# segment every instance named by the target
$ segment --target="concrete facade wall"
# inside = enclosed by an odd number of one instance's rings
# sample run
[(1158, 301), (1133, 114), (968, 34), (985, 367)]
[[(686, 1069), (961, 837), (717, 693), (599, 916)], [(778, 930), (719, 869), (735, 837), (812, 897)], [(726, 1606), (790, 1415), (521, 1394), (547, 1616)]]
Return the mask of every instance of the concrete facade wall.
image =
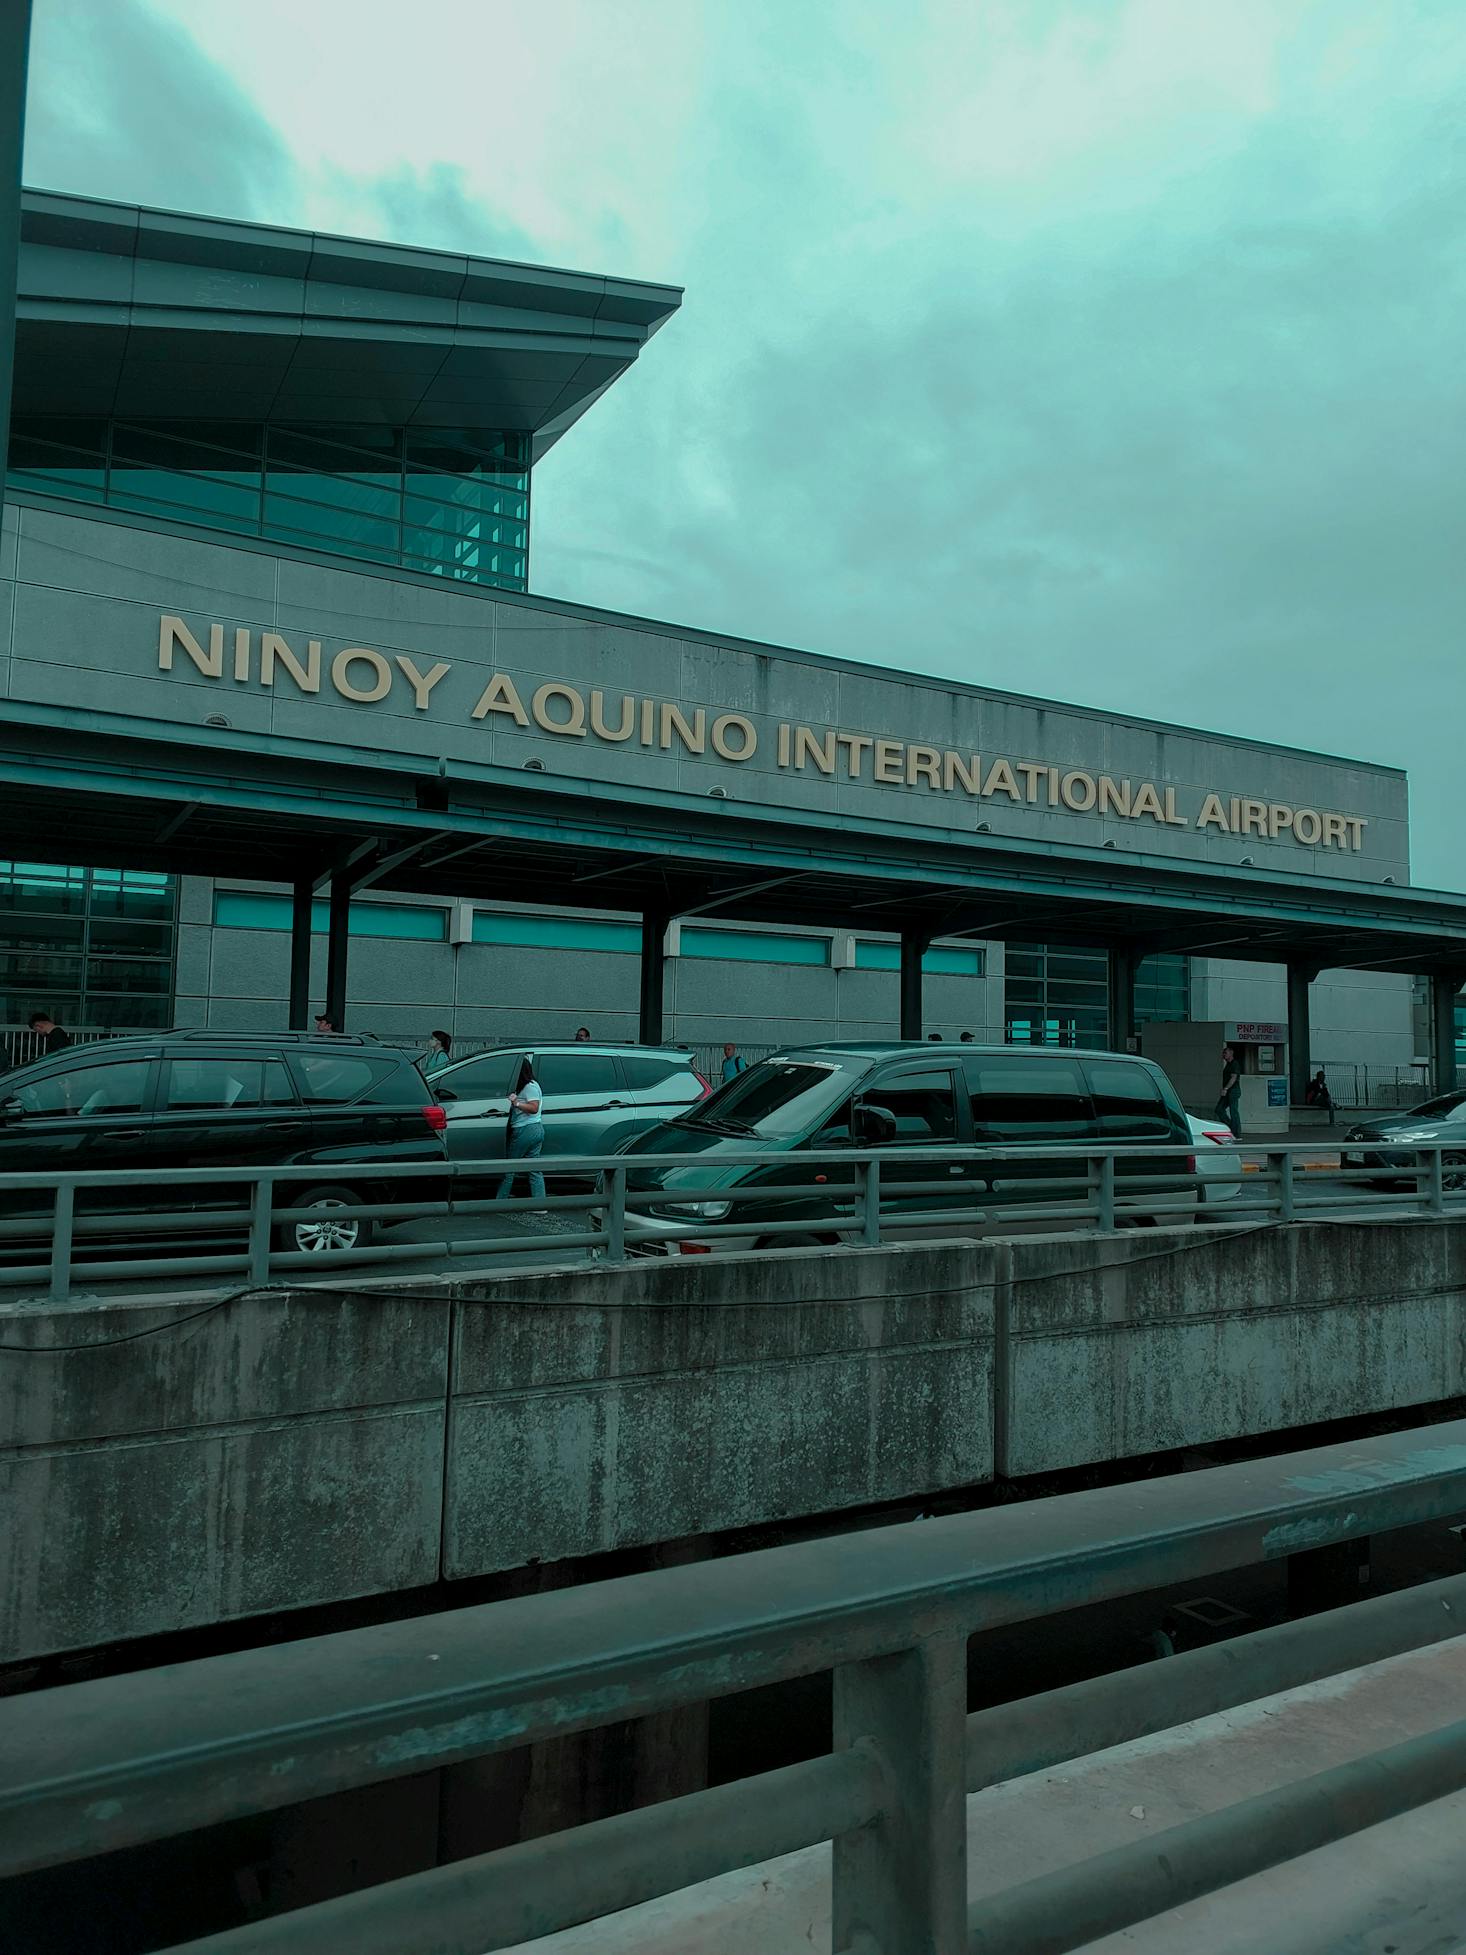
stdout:
[[(1406, 780), (1399, 771), (1020, 697), (522, 596), (457, 586), (384, 567), (315, 561), (248, 540), (173, 534), (136, 520), (18, 505), (13, 565), (0, 558), (14, 633), (7, 660), (0, 646), (0, 698), (71, 708), (142, 732), (148, 722), (196, 728), (222, 712), (235, 733), (268, 736), (280, 754), (309, 743), (509, 770), (522, 791), (527, 762), (580, 783), (590, 808), (618, 797), (726, 793), (730, 823), (745, 804), (793, 811), (818, 823), (893, 822), (959, 838), (985, 820), (992, 834), (1063, 846), (1114, 846), (1158, 857), (1236, 863), (1240, 852), (1281, 873), (1406, 882), (1409, 873)], [(588, 718), (594, 691), (617, 726), (623, 697), (673, 706), (689, 720), (735, 712), (752, 727), (756, 744), (742, 760), (672, 741), (601, 738)], [(1206, 794), (1336, 813), (1362, 821), (1358, 849), (1199, 826)], [(989, 787), (978, 798), (890, 762), (878, 779), (874, 740), (1037, 767), (1032, 798)], [(1175, 795), (1175, 818), (1073, 811), (1048, 779), (1048, 768), (1141, 783)], [(798, 726), (863, 742), (859, 768), (781, 765), (779, 728)], [(319, 641), (326, 677), (311, 691), (279, 671), (262, 684), (258, 656), (264, 630), (280, 633), (298, 654)], [(226, 668), (210, 677), (182, 652), (161, 667), (160, 618), (178, 616), (202, 647), (218, 624), (232, 650)], [(377, 700), (351, 699), (329, 674), (335, 657), (359, 647), (384, 659), (389, 689)], [(527, 709), (542, 684), (575, 689), (588, 724), (549, 729)], [(522, 711), (477, 710), (495, 674), (512, 680)], [(446, 667), (420, 706), (399, 658)], [(247, 633), (250, 658), (236, 671), (234, 632)], [(563, 693), (552, 719), (574, 721)]]
[[(542, 1042), (569, 1039), (581, 1023), (603, 1040), (636, 1038), (638, 958), (617, 952), (401, 941), (357, 935), (351, 942), (349, 994), (353, 1028), (424, 1039), (438, 1025), (466, 1043), (519, 1038)], [(896, 972), (682, 957), (669, 958), (666, 992), (667, 1037), (687, 1044), (765, 1046), (834, 1039), (895, 1038), (899, 1032)], [(288, 936), (283, 930), (212, 929), (214, 883), (192, 876), (181, 887), (175, 1023), (262, 1031), (283, 1025), (288, 987)], [(1349, 1098), (1349, 1084), (1407, 1072), (1413, 1055), (1410, 978), (1392, 972), (1323, 972), (1312, 987), (1312, 1064), (1330, 1067), (1336, 1097)], [(1002, 1043), (1005, 1031), (1004, 945), (985, 942), (981, 977), (933, 974), (925, 979), (926, 1027), (952, 1038), (969, 1029), (980, 1042)], [(1192, 966), (1191, 1018), (1286, 1020), (1286, 980), (1275, 966), (1196, 959)], [(314, 994), (325, 996), (325, 939), (316, 936), (312, 962)], [(802, 934), (763, 927), (771, 937)]]
[(444, 1283), (439, 1303), (377, 1287), (335, 1297), (304, 1290), (247, 1297), (198, 1319), (198, 1301), (7, 1311), (4, 1344), (97, 1346), (63, 1356), (0, 1352), (0, 1661), (576, 1557), (955, 1489), (1450, 1399), (1466, 1393), (1466, 1222), (1097, 1236), (1067, 1235), (667, 1262)]

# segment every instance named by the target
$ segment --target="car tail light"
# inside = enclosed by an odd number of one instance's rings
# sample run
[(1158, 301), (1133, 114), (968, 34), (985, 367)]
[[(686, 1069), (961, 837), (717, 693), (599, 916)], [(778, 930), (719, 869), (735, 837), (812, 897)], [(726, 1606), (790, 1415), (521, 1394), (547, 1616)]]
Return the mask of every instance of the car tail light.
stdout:
[(683, 1240), (677, 1244), (680, 1255), (704, 1255), (712, 1253), (710, 1245)]
[(707, 1098), (713, 1090), (710, 1081), (695, 1068), (692, 1068), (695, 1077), (698, 1081), (702, 1090), (699, 1098)]
[(1204, 1136), (1208, 1141), (1221, 1146), (1230, 1146), (1236, 1144), (1235, 1137), (1228, 1128), (1221, 1130), (1208, 1130)]
[(1197, 1174), (1197, 1159), (1195, 1155), (1188, 1156), (1186, 1172), (1191, 1175)]
[(423, 1116), (430, 1129), (436, 1133), (444, 1133), (447, 1123), (446, 1109), (441, 1105), (434, 1103), (422, 1107)]

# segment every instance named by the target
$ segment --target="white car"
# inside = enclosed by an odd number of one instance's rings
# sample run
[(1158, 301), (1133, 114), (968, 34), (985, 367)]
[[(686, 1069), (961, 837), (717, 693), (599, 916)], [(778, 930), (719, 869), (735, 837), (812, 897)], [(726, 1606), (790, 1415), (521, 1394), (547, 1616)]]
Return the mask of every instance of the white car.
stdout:
[(1204, 1119), (1188, 1114), (1188, 1119), (1196, 1151), (1200, 1202), (1206, 1209), (1235, 1198), (1241, 1193), (1243, 1169), (1239, 1145), (1229, 1128), (1215, 1117)]

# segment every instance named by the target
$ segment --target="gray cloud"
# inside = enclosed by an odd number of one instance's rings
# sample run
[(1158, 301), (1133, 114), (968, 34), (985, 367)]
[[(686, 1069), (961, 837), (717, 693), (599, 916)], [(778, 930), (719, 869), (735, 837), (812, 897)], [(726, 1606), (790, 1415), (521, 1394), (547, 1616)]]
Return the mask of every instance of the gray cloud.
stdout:
[(85, 0), (40, 0), (34, 22), (27, 110), (25, 180), (34, 186), (171, 208), (271, 221), (290, 209), (295, 198), (295, 170), (288, 150), (268, 121), (226, 74), (207, 59), (184, 31), (142, 6), (117, 1), (99, 6)]

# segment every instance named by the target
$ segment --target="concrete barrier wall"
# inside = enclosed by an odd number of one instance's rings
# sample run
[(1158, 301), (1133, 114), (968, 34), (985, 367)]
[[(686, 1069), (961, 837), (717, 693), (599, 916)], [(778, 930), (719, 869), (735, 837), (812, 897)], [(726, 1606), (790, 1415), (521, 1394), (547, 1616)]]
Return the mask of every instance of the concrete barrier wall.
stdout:
[(670, 1261), (443, 1285), (440, 1302), (379, 1287), (336, 1296), (306, 1290), (249, 1297), (199, 1317), (197, 1301), (0, 1311), (0, 1346), (96, 1345), (69, 1355), (0, 1350), (0, 1662), (625, 1547), (644, 1546), (1013, 1478), (1466, 1396), (1466, 1224), (1314, 1224), (1287, 1229), (1154, 1231)]
[[(0, 1313), (0, 1343), (28, 1349), (0, 1351), (0, 1661), (410, 1586), (434, 1579), (439, 1560), (443, 1417), (449, 1327), (445, 1311), (386, 1295), (360, 1300), (299, 1292), (250, 1297), (200, 1316), (198, 1298), (167, 1304)], [(62, 1354), (58, 1343), (96, 1347)]]
[(1008, 1283), (999, 1295), (999, 1474), (1017, 1477), (1449, 1399), (1466, 1393), (1466, 1223), (1367, 1224), (1338, 1222), (1281, 1229), (1133, 1233), (1107, 1238), (1060, 1235), (1016, 1239), (1006, 1246)]
[(951, 1244), (850, 1252), (796, 1251), (785, 1257), (689, 1258), (518, 1279), (458, 1305), (445, 1512), (444, 1572), (459, 1576), (987, 1482), (992, 1476), (993, 1265), (997, 1251), (989, 1245)]

